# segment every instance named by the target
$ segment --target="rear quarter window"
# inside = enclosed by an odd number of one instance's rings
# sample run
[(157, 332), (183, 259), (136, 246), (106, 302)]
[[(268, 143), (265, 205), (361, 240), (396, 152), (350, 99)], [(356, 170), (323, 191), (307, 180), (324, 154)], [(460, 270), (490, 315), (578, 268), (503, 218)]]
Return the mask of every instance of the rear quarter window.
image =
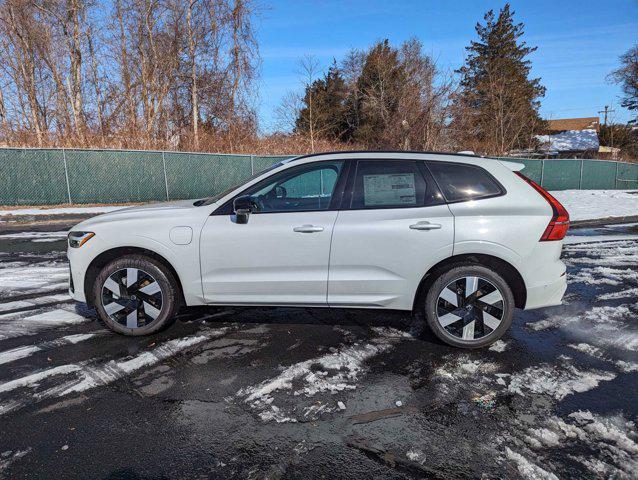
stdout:
[(478, 166), (458, 163), (436, 162), (426, 162), (434, 178), (446, 199), (448, 203), (466, 201), (499, 196), (505, 194), (505, 189), (484, 169)]

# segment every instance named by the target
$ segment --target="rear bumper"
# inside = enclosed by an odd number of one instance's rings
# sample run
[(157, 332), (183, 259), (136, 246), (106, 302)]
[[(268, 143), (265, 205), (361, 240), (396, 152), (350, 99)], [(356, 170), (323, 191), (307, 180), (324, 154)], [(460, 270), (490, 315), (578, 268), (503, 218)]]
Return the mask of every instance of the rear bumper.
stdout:
[(525, 309), (526, 310), (558, 305), (562, 304), (562, 299), (567, 287), (566, 275), (564, 274), (552, 282), (535, 286), (527, 289), (527, 299)]

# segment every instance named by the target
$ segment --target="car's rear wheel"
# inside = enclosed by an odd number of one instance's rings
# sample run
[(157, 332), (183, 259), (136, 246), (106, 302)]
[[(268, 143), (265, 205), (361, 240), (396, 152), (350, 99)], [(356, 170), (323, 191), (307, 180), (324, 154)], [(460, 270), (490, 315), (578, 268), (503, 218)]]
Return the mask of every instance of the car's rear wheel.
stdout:
[(122, 334), (139, 336), (151, 334), (161, 330), (173, 323), (178, 307), (178, 288), (174, 277), (168, 268), (156, 260), (142, 255), (128, 255), (110, 262), (100, 271), (95, 282), (93, 292), (97, 313), (104, 324), (114, 331)]
[(479, 265), (462, 265), (453, 267), (439, 274), (430, 287), (425, 300), (425, 315), (428, 325), (436, 336), (444, 342), (450, 345), (463, 348), (480, 348), (491, 344), (500, 338), (511, 325), (515, 304), (512, 290), (502, 276), (493, 270)]

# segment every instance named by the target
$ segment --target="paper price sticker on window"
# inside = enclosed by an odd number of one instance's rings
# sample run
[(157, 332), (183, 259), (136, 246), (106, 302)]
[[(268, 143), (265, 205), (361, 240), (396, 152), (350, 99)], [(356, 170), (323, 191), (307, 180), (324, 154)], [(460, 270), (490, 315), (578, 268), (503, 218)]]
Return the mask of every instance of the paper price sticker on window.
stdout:
[(416, 205), (415, 173), (401, 173), (399, 174), (389, 174), (363, 175), (364, 199), (365, 206), (391, 205)]

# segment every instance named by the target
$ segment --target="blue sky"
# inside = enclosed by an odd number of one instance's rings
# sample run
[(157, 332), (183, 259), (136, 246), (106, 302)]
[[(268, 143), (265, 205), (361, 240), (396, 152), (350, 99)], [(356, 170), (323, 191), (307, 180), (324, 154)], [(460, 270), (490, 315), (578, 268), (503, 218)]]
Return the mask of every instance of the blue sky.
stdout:
[[(313, 54), (325, 68), (336, 58), (338, 62), (351, 48), (365, 49), (377, 40), (387, 38), (396, 45), (413, 36), (419, 39), (441, 68), (453, 70), (462, 64), (465, 53), (464, 47), (475, 37), (474, 26), (490, 8), (498, 10), (505, 2), (470, 0), (406, 0), (402, 1), (380, 0), (272, 0), (263, 8), (257, 23), (262, 64), (258, 95), (258, 108), (262, 130), (271, 131), (274, 124), (274, 110), (286, 92), (300, 89), (297, 60), (306, 54)], [(607, 79), (608, 73), (618, 66), (618, 57), (638, 41), (638, 0), (575, 1), (571, 0), (510, 1), (517, 20), (526, 23), (525, 41), (539, 49), (531, 56), (534, 76), (541, 76), (548, 93), (542, 102), (541, 112), (547, 118), (593, 116), (607, 104), (615, 109), (613, 121), (625, 122), (633, 116), (620, 106), (620, 88)]]

